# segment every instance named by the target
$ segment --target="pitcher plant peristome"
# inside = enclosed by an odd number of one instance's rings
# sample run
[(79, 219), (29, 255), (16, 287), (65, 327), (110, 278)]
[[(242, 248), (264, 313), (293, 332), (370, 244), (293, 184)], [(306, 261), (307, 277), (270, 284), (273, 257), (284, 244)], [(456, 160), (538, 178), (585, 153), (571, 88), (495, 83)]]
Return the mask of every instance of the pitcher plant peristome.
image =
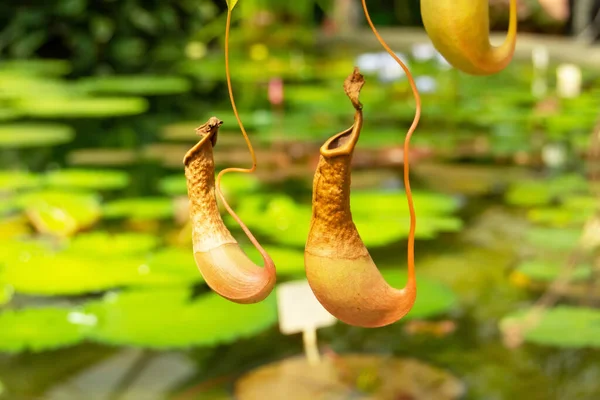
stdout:
[(452, 66), (466, 73), (474, 75), (491, 75), (504, 69), (511, 61), (515, 50), (517, 31), (517, 0), (510, 0), (509, 22), (508, 31), (505, 41), (499, 46), (495, 47), (490, 44), (489, 37), (489, 0), (421, 0), (421, 14), (424, 26), (434, 46)]
[[(248, 147), (253, 163), (252, 168), (226, 168), (219, 172), (215, 181), (212, 149), (216, 142), (217, 131), (222, 122), (214, 117), (197, 130), (203, 136), (199, 143), (186, 154), (184, 160), (190, 203), (190, 211), (192, 220), (194, 255), (196, 263), (206, 282), (215, 292), (232, 301), (245, 304), (258, 302), (266, 298), (271, 292), (276, 282), (276, 269), (272, 259), (229, 205), (220, 188), (222, 176), (229, 172), (253, 173), (257, 165), (256, 157), (248, 136), (239, 116), (234, 99), (231, 82), (229, 60), (229, 37), (231, 21), (231, 12), (237, 1), (229, 0), (228, 5), (225, 39), (225, 60), (226, 74), (229, 96), (234, 113)], [(215, 192), (228, 212), (237, 222), (263, 258), (264, 267), (262, 268), (254, 264), (243, 251), (224, 224), (217, 207)]]
[[(355, 109), (353, 126), (329, 138), (320, 149), (320, 157), (313, 181), (313, 210), (309, 233), (305, 250), (305, 267), (309, 284), (320, 303), (334, 316), (347, 324), (364, 327), (381, 327), (397, 321), (411, 310), (416, 299), (416, 281), (414, 269), (414, 238), (415, 218), (410, 189), (408, 183), (406, 189), (411, 216), (411, 227), (409, 236), (408, 281), (403, 289), (395, 289), (386, 282), (377, 268), (363, 242), (352, 219), (350, 206), (351, 164), (354, 149), (358, 141), (363, 123), (362, 105), (359, 100), (359, 93), (364, 83), (363, 77), (357, 69), (347, 78), (344, 85), (345, 91)], [(408, 142), (415, 127), (411, 127), (405, 143), (405, 180), (408, 175)]]

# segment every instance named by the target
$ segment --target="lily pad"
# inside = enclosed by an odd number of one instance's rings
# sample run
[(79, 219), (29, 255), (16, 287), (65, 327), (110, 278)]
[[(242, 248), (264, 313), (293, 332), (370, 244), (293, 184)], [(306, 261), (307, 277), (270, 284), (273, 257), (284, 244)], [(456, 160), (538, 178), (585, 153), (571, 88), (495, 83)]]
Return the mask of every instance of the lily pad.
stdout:
[(112, 256), (127, 256), (144, 254), (152, 250), (159, 243), (159, 238), (153, 235), (140, 233), (128, 232), (114, 234), (110, 234), (106, 232), (94, 232), (76, 235), (71, 241), (68, 248), (70, 252), (79, 253), (83, 255), (103, 257)]
[(206, 294), (192, 300), (188, 289), (181, 288), (132, 291), (106, 294), (102, 300), (89, 303), (85, 306), (85, 312), (97, 316), (98, 324), (94, 330), (90, 332), (92, 339), (104, 343), (146, 347), (159, 349), (172, 348), (188, 348), (194, 346), (208, 346), (232, 342), (240, 338), (253, 336), (275, 324), (277, 319), (275, 296), (271, 296), (262, 302), (249, 305), (242, 305), (231, 302), (213, 293)]
[(46, 124), (36, 123), (16, 123), (12, 124), (6, 124), (0, 125), (0, 147), (5, 148), (21, 148), (44, 147), (66, 143), (71, 141), (74, 137), (74, 131), (69, 126), (56, 124), (44, 123)]
[(64, 188), (72, 188), (94, 190), (111, 190), (124, 188), (129, 184), (130, 180), (128, 174), (122, 171), (93, 169), (63, 169), (50, 172), (46, 175), (45, 183), (51, 187)]
[(527, 242), (543, 251), (558, 251), (573, 250), (578, 244), (582, 234), (581, 229), (571, 228), (553, 228), (535, 227), (528, 230), (526, 237)]
[(148, 274), (136, 284), (142, 285), (163, 286), (167, 285), (169, 286), (194, 283), (202, 282), (203, 278), (196, 265), (191, 245), (189, 250), (180, 249), (175, 247), (162, 249), (148, 256), (145, 264)]
[(54, 234), (62, 236), (69, 236), (82, 229), (90, 226), (96, 223), (99, 219), (101, 215), (100, 200), (95, 194), (80, 192), (75, 193), (62, 191), (46, 190), (48, 191), (30, 192), (19, 196), (16, 201), (21, 208), (25, 210), (30, 220), (39, 232)]
[(449, 400), (462, 398), (466, 390), (465, 386), (462, 382), (445, 371), (416, 360), (374, 355), (345, 354), (326, 359), (316, 365), (309, 364), (305, 356), (295, 357), (263, 366), (242, 376), (237, 382), (235, 388), (235, 398), (241, 400), (250, 400), (272, 398), (295, 400), (312, 398), (317, 399), (406, 399), (423, 400), (430, 399)]
[(101, 97), (96, 98), (86, 97), (51, 97), (37, 99), (33, 98), (23, 99), (17, 103), (17, 109), (32, 117), (49, 118), (101, 118), (134, 115), (144, 113), (148, 108), (148, 103), (146, 99), (134, 97)]
[(15, 310), (7, 310), (0, 313), (0, 352), (16, 353), (26, 351), (38, 352), (56, 349), (77, 344), (84, 340), (87, 327), (70, 321), (71, 311), (67, 309), (49, 308)]
[[(283, 276), (293, 276), (305, 274), (304, 261), (304, 252), (299, 249), (274, 246), (263, 246), (272, 259), (276, 266), (277, 274)], [(251, 245), (246, 245), (242, 247), (252, 261), (258, 265), (263, 265), (263, 260), (258, 251)]]
[(0, 63), (0, 72), (12, 72), (17, 73), (20, 75), (45, 76), (60, 76), (68, 74), (71, 70), (71, 67), (68, 61), (59, 59), (31, 59), (27, 60), (6, 60)]
[(174, 202), (169, 198), (155, 197), (143, 197), (141, 198), (127, 198), (113, 201), (105, 205), (103, 209), (103, 214), (105, 218), (128, 218), (136, 220), (149, 220), (171, 218), (175, 212)]
[[(239, 216), (250, 228), (268, 236), (279, 244), (300, 247), (306, 244), (312, 212), (310, 205), (297, 203), (290, 197), (285, 195), (265, 196), (253, 195), (244, 197), (237, 210)], [(359, 192), (350, 201), (354, 221), (366, 246), (381, 246), (392, 243), (408, 236), (410, 221), (405, 197), (399, 193)], [(420, 214), (416, 234), (418, 238), (431, 238), (441, 231), (458, 231), (462, 226), (462, 221), (456, 217), (445, 215), (458, 207), (458, 203), (451, 198), (439, 195), (419, 194), (414, 195), (415, 206)], [(235, 221), (227, 216), (228, 223), (235, 225)]]
[[(590, 308), (566, 306), (559, 306), (547, 310), (542, 314), (541, 319), (537, 325), (531, 329), (525, 331), (524, 339), (529, 342), (543, 345), (567, 348), (600, 347), (600, 310)], [(514, 324), (524, 324), (524, 320), (529, 310), (522, 310), (513, 313), (502, 319), (500, 323), (500, 329), (506, 331), (511, 328)]]
[(559, 200), (578, 193), (586, 193), (589, 189), (589, 185), (583, 176), (575, 174), (571, 174), (548, 179), (525, 180), (516, 182), (508, 189), (505, 198), (508, 203), (519, 206), (540, 206), (548, 204), (554, 200)]
[(177, 94), (187, 92), (191, 89), (191, 84), (187, 79), (175, 76), (167, 76), (137, 75), (123, 76), (100, 76), (81, 79), (78, 83), (83, 91), (92, 93), (111, 94), (148, 95), (162, 95)]
[(11, 301), (13, 293), (13, 291), (12, 287), (6, 284), (4, 284), (0, 282), (0, 306), (6, 304)]
[(0, 171), (0, 192), (8, 192), (25, 189), (29, 189), (34, 188), (39, 186), (41, 182), (41, 178), (36, 174), (28, 172), (15, 170), (16, 171), (8, 171)]
[[(255, 175), (245, 174), (227, 174), (222, 178), (221, 185), (222, 190), (228, 201), (230, 201), (230, 196), (235, 196), (256, 191), (260, 185), (260, 181)], [(162, 193), (173, 196), (182, 195), (188, 195), (186, 177), (182, 174), (178, 174), (163, 178), (159, 182), (159, 188)]]
[[(449, 287), (442, 283), (425, 277), (417, 277), (418, 295), (415, 303), (412, 309), (401, 321), (406, 321), (412, 319), (421, 319), (430, 318), (445, 314), (454, 308), (458, 304), (458, 299), (456, 295)], [(397, 269), (381, 269), (382, 275), (387, 282), (394, 287), (399, 288), (403, 287), (406, 283), (407, 279), (407, 272), (400, 270), (398, 266)]]
[[(564, 264), (559, 262), (554, 262), (550, 260), (530, 260), (519, 265), (517, 271), (525, 275), (529, 278), (535, 280), (547, 282), (551, 282), (559, 277), (564, 269)], [(589, 279), (592, 273), (591, 265), (580, 265), (570, 274), (570, 281), (579, 281)]]
[(100, 257), (96, 254), (87, 255), (77, 252), (64, 251), (56, 252), (41, 248), (29, 246), (18, 251), (5, 258), (5, 264), (0, 271), (0, 278), (9, 283), (16, 292), (27, 294), (47, 296), (56, 295), (75, 295), (106, 290), (111, 288), (131, 285), (143, 278), (146, 273), (143, 257), (120, 257), (110, 256)]

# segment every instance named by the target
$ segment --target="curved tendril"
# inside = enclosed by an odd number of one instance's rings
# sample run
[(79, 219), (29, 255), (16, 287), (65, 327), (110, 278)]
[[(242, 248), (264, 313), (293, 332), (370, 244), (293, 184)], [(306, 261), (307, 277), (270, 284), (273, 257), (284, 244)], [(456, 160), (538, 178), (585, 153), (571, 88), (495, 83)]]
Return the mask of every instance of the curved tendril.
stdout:
[[(232, 216), (242, 229), (248, 238), (259, 252), (265, 261), (270, 258), (266, 252), (254, 236), (243, 222), (230, 206), (223, 195), (221, 188), (221, 179), (223, 175), (230, 172), (253, 173), (256, 169), (257, 165), (256, 156), (249, 138), (238, 113), (234, 98), (231, 81), (229, 57), (229, 41), (232, 11), (230, 7), (227, 12), (225, 39), (225, 61), (226, 77), (231, 105), (237, 121), (248, 147), (252, 160), (252, 168), (226, 168), (220, 171), (217, 176), (215, 188), (218, 196), (223, 203), (228, 213)], [(265, 262), (265, 267), (269, 267), (269, 263)]]
[(403, 154), (404, 164), (404, 183), (410, 215), (410, 227), (408, 239), (408, 283), (415, 283), (409, 281), (414, 280), (414, 248), (416, 224), (416, 216), (412, 194), (410, 186), (409, 169), (409, 158), (410, 140), (419, 122), (421, 113), (421, 99), (413, 77), (408, 68), (402, 61), (390, 48), (380, 35), (374, 25), (370, 17), (366, 4), (366, 0), (362, 0), (362, 4), (365, 16), (370, 27), (379, 42), (389, 54), (400, 66), (404, 71), (410, 84), (415, 99), (416, 105), (415, 116), (405, 138)]

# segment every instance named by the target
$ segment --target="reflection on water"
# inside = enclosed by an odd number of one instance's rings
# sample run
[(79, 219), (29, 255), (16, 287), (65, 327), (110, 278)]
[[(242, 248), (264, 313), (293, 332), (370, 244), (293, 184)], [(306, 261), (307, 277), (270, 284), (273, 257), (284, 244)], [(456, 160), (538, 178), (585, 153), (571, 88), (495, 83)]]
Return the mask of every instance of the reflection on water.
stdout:
[[(231, 384), (242, 372), (301, 352), (301, 338), (279, 335), (274, 295), (258, 305), (237, 306), (209, 292), (193, 262), (182, 156), (195, 141), (194, 128), (212, 114), (225, 121), (214, 155), (219, 168), (250, 163), (249, 157), (225, 98), (209, 104), (191, 93), (199, 76), (222, 81), (217, 62), (207, 57), (204, 72), (187, 64), (179, 77), (156, 76), (65, 80), (55, 73), (46, 77), (43, 67), (23, 76), (16, 67), (0, 69), (1, 108), (0, 235), (3, 243), (0, 270), (0, 398), (109, 398), (124, 393), (130, 399), (172, 398), (231, 398)], [(596, 399), (600, 394), (599, 339), (600, 333), (594, 227), (597, 199), (581, 162), (600, 108), (600, 97), (588, 90), (575, 99), (538, 99), (530, 93), (530, 68), (517, 63), (496, 77), (473, 79), (439, 66), (436, 58), (420, 55), (409, 60), (414, 73), (424, 77), (424, 115), (410, 155), (418, 221), (416, 246), (420, 296), (412, 313), (402, 322), (375, 331), (339, 325), (318, 331), (326, 360), (357, 352), (409, 357), (445, 369), (464, 384), (467, 399)], [(263, 77), (283, 69), (275, 60), (259, 68), (252, 63), (240, 75), (256, 73), (245, 83), (239, 107), (257, 147), (259, 166), (256, 176), (228, 176), (222, 181), (227, 199), (272, 255), (282, 281), (303, 277), (303, 250), (310, 218), (311, 181), (322, 141), (352, 122), (340, 82), (352, 69), (352, 59), (320, 60), (287, 71), (283, 112), (271, 112)], [(352, 210), (359, 231), (387, 280), (398, 288), (403, 285), (408, 215), (401, 181), (402, 135), (412, 119), (414, 105), (405, 79), (380, 84), (375, 68), (364, 89), (365, 124), (354, 159)], [(519, 346), (509, 348), (506, 338), (509, 322), (523, 327), (531, 306), (563, 275), (567, 265), (573, 270), (563, 284), (553, 289), (562, 308), (553, 308), (532, 329), (522, 331)], [(375, 390), (384, 379), (375, 372), (342, 380), (342, 393)], [(261, 260), (231, 219), (224, 219), (252, 259)], [(561, 147), (561, 162), (547, 155)], [(583, 73), (590, 86), (599, 76)], [(307, 66), (322, 65), (322, 76)]]

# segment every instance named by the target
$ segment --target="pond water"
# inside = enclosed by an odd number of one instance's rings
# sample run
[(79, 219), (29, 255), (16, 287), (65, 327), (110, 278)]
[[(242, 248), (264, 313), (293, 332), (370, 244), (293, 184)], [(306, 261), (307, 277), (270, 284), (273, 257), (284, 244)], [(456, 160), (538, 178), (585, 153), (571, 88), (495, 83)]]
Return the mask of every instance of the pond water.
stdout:
[[(275, 294), (256, 306), (237, 306), (210, 293), (194, 265), (182, 157), (195, 142), (194, 129), (214, 114), (224, 121), (215, 150), (216, 167), (249, 165), (250, 159), (224, 94), (222, 57), (218, 54), (199, 61), (185, 62), (174, 76), (66, 79), (67, 66), (59, 61), (0, 64), (0, 197), (0, 234), (3, 250), (0, 259), (0, 399), (68, 399), (83, 398), (172, 399), (232, 398), (236, 378), (252, 369), (302, 353), (301, 335), (283, 336), (278, 332)], [(423, 121), (414, 136), (411, 171), (418, 221), (416, 251), (419, 297), (413, 311), (403, 321), (377, 330), (338, 325), (317, 331), (324, 357), (361, 352), (410, 358), (444, 369), (465, 384), (464, 399), (600, 399), (600, 317), (597, 280), (597, 201), (594, 159), (600, 106), (600, 72), (583, 71), (583, 92), (573, 99), (556, 96), (554, 75), (544, 77), (547, 93), (532, 93), (533, 82), (542, 79), (525, 63), (515, 63), (496, 77), (470, 78), (452, 70), (432, 52), (420, 47), (408, 58), (423, 95)], [(357, 61), (368, 80), (361, 95), (366, 121), (354, 159), (352, 207), (355, 223), (386, 279), (397, 287), (403, 286), (409, 218), (401, 178), (403, 136), (414, 114), (414, 103), (406, 78), (380, 54), (311, 56), (299, 52), (264, 55), (254, 60), (236, 60), (232, 73), (240, 112), (256, 147), (260, 167), (254, 176), (230, 175), (222, 180), (230, 203), (273, 256), (281, 282), (303, 278), (303, 248), (308, 230), (312, 177), (322, 142), (351, 124), (353, 111), (340, 85)], [(519, 336), (510, 323), (526, 324), (522, 312), (529, 310), (569, 265), (573, 272), (537, 325)], [(254, 260), (260, 259), (231, 218), (224, 219)], [(355, 399), (369, 392), (360, 379), (346, 383)], [(283, 93), (277, 93), (280, 87), (274, 77), (284, 78)], [(395, 398), (422, 398), (400, 393)]]

